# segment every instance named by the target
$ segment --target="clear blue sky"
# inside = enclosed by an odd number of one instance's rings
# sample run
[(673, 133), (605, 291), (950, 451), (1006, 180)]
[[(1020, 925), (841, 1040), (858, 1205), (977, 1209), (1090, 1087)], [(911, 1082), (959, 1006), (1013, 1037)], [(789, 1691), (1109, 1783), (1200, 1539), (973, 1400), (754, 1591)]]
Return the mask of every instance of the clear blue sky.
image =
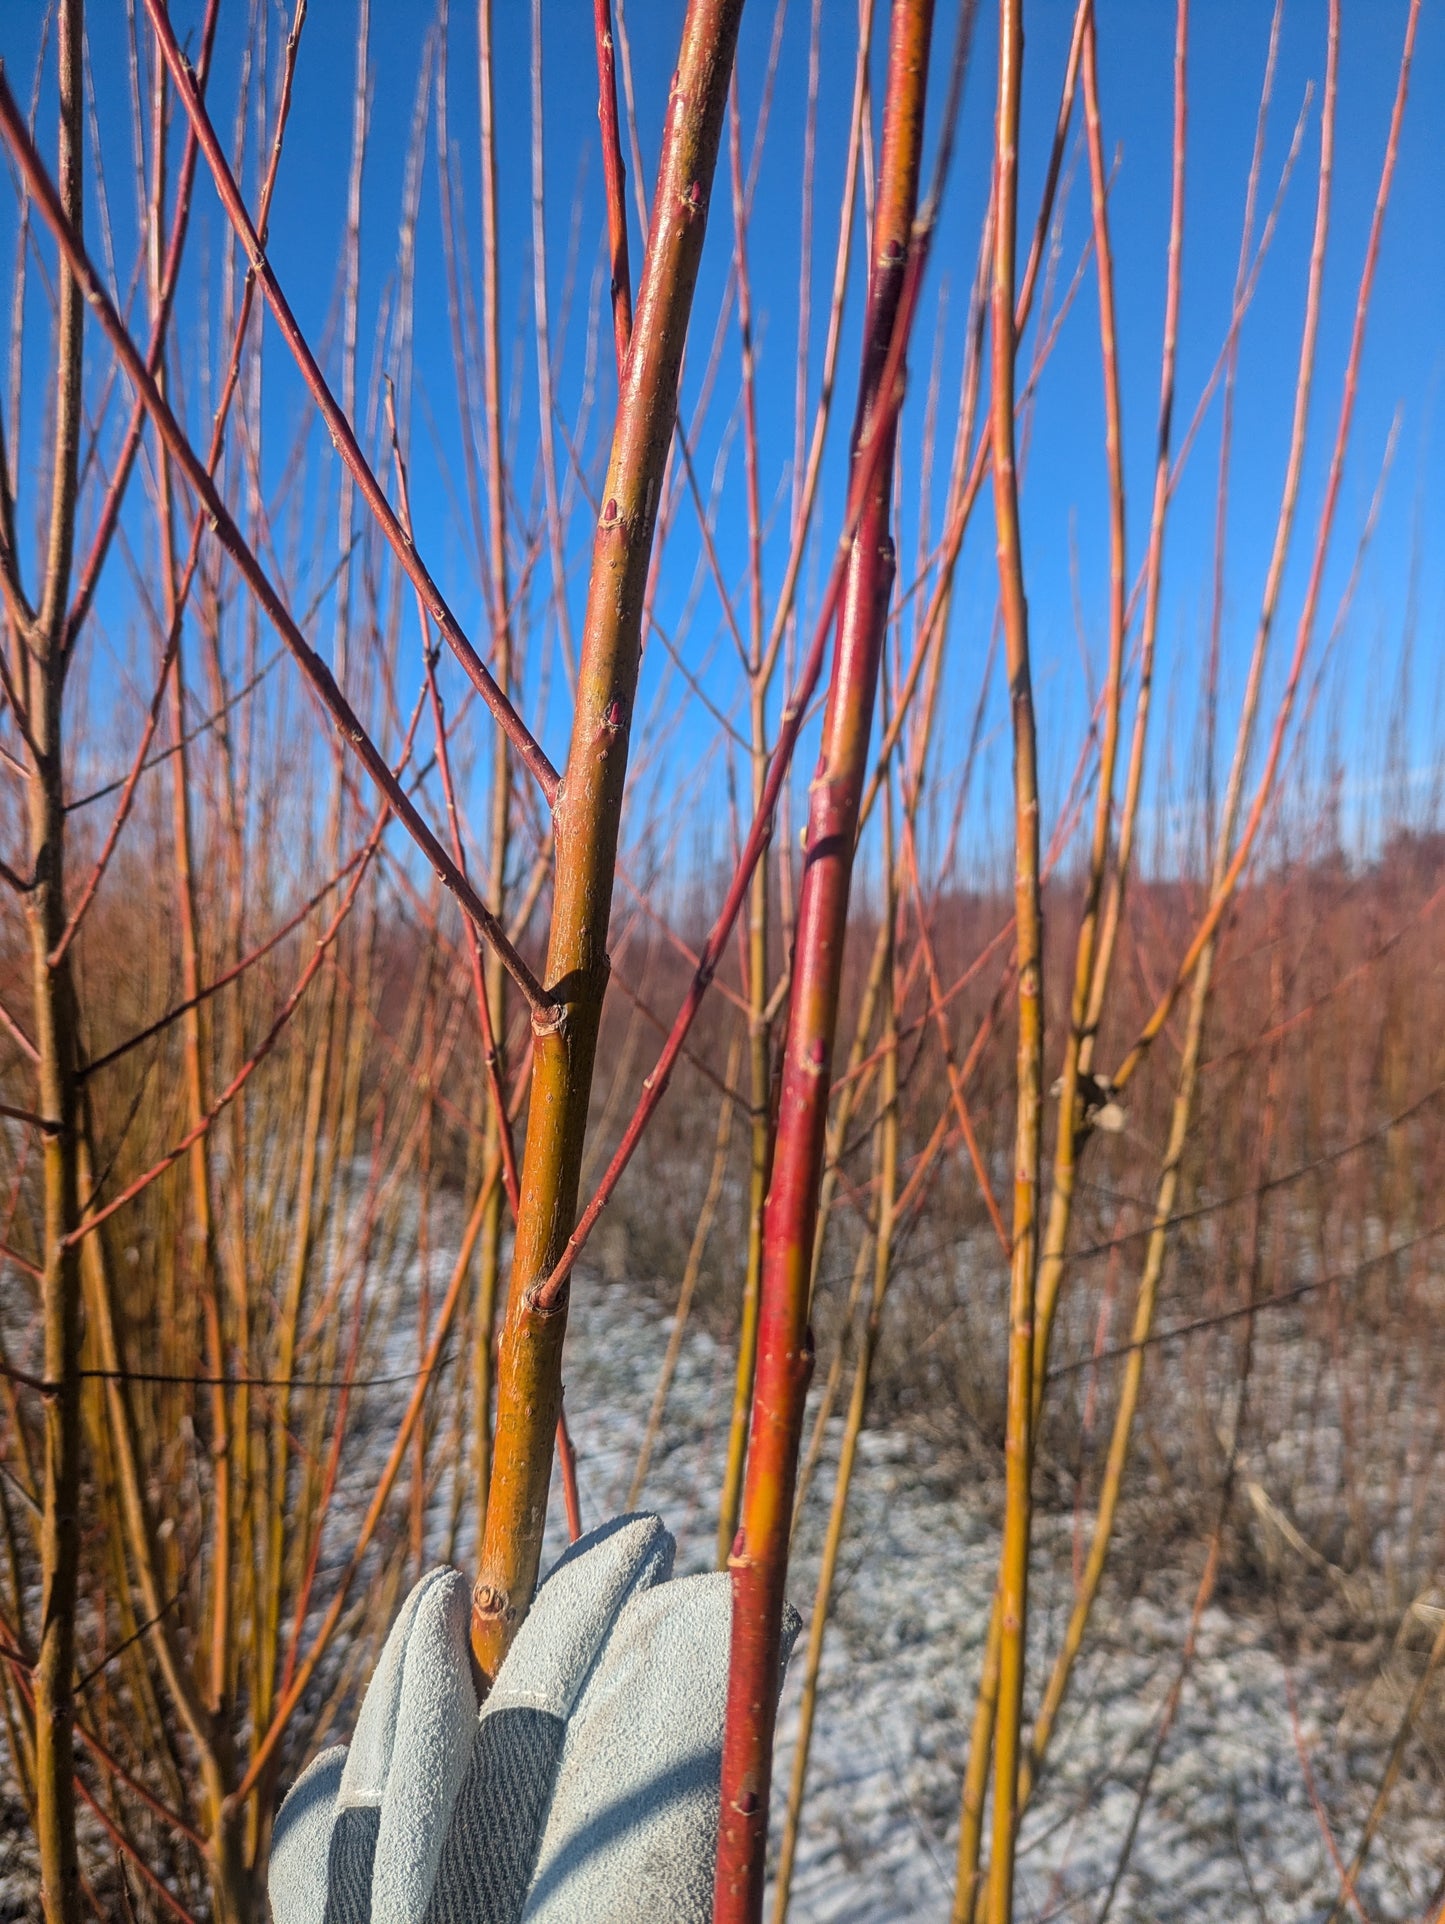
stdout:
[[(1331, 716), (1350, 750), (1374, 754), (1414, 621), (1409, 761), (1423, 771), (1441, 759), (1437, 672), (1445, 623), (1445, 424), (1445, 216), (1438, 145), (1445, 108), (1445, 8), (1426, 0), (1397, 178), (1372, 311), (1354, 433), (1316, 646), (1324, 643), (1397, 410), (1401, 433), (1381, 519), (1331, 689)], [(1224, 665), (1234, 693), (1253, 631), (1283, 469), (1313, 209), (1325, 36), (1324, 0), (1289, 0), (1260, 195), (1268, 207), (1308, 85), (1315, 85), (1303, 146), (1243, 340), (1230, 523)], [(1104, 646), (1107, 546), (1096, 296), (1086, 278), (1042, 384), (1028, 448), (1025, 530), (1045, 766), (1056, 789), (1072, 761), (1085, 701), (1070, 568), (1074, 546), (1083, 625), (1096, 664)], [(1103, 0), (1100, 21), (1104, 134), (1119, 163), (1111, 202), (1121, 327), (1131, 570), (1141, 561), (1153, 457), (1168, 199), (1173, 9), (1161, 0)], [(1191, 41), (1189, 181), (1176, 443), (1225, 334), (1270, 13), (1268, 0), (1195, 0)], [(1290, 647), (1336, 413), (1364, 241), (1377, 183), (1406, 12), (1405, 0), (1345, 0), (1335, 201), (1308, 463), (1276, 659)], [(312, 0), (272, 235), (271, 257), (314, 341), (322, 338), (335, 297), (350, 137), (355, 0)], [(791, 0), (750, 243), (760, 338), (764, 508), (777, 508), (766, 555), (770, 595), (781, 579), (795, 371), (799, 190), (809, 8)], [(545, 0), (549, 274), (562, 416), (574, 419), (584, 376), (585, 304), (601, 258), (602, 209), (589, 0)], [(484, 628), (468, 527), (456, 512), (461, 474), (431, 135), (419, 250), (413, 484), (421, 545), (474, 632)], [(955, 414), (963, 318), (986, 187), (995, 58), (993, 9), (984, 1), (946, 210), (919, 330), (906, 428), (900, 552), (915, 554), (922, 405), (940, 296), (948, 299), (940, 436)], [(529, 7), (500, 0), (496, 12), (501, 160), (504, 352), (520, 403), (512, 448), (517, 474), (530, 477), (535, 439), (535, 360), (530, 318)], [(373, 0), (371, 139), (366, 166), (361, 339), (364, 384), (378, 308), (393, 265), (403, 163), (429, 9)], [(1219, 412), (1215, 402), (1176, 504), (1166, 560), (1162, 678), (1176, 781), (1188, 756), (1208, 612)], [(833, 244), (854, 44), (852, 0), (825, 0), (815, 250), (814, 392)], [(124, 10), (93, 6), (91, 40), (119, 254), (134, 247)], [(992, 543), (986, 497), (965, 555), (951, 641), (948, 738), (955, 745), (967, 727), (994, 606)], [(1073, 10), (1061, 0), (1028, 7), (1022, 211), (1032, 221)], [(634, 0), (628, 12), (644, 161), (650, 176), (682, 6)], [(460, 156), (473, 263), (477, 257), (475, 29), (470, 8), (454, 4), (450, 31), (451, 135)], [(830, 547), (840, 514), (861, 302), (845, 337), (820, 528)], [(706, 589), (683, 642), (690, 664), (727, 707), (738, 680)], [(721, 173), (698, 296), (696, 343), (708, 342), (727, 272), (733, 230)], [(41, 12), (38, 0), (5, 0), (0, 40), (13, 86), (27, 92)], [(739, 55), (746, 140), (755, 120), (774, 11), (750, 0)], [(741, 445), (733, 439), (716, 530), (725, 570), (737, 581), (744, 559)], [(658, 610), (665, 623), (681, 617), (699, 551), (690, 509), (683, 508)], [(699, 440), (699, 472), (710, 476), (737, 389), (736, 329), (725, 346), (718, 402)], [(226, 0), (214, 96), (230, 115), (247, 8)], [(1088, 230), (1087, 168), (1077, 147), (1060, 274), (1067, 283)], [(603, 333), (585, 456), (596, 467), (611, 409), (610, 339)], [(214, 261), (223, 223), (203, 184), (188, 312), (194, 319), (202, 258)], [(713, 729), (696, 708), (675, 738), (671, 766), (686, 770)], [(573, 525), (571, 608), (580, 627), (587, 534), (585, 511)], [(269, 404), (280, 422), (302, 405), (276, 353)], [(15, 199), (0, 206), (0, 259), (10, 276)], [(936, 33), (938, 95), (953, 26), (945, 6)], [(643, 711), (667, 669), (655, 646), (644, 673)], [(566, 720), (554, 695), (545, 736), (560, 757)], [(126, 582), (116, 569), (106, 617), (122, 628)], [(577, 269), (565, 333), (559, 327), (573, 235)], [(200, 0), (176, 0), (174, 19), (195, 36)], [(685, 414), (702, 374), (696, 345), (684, 381)], [(1004, 713), (999, 677), (988, 710), (996, 734)], [(873, 71), (882, 72), (882, 0)], [(1160, 729), (1153, 767), (1168, 769)], [(633, 213), (634, 274), (642, 247)]]

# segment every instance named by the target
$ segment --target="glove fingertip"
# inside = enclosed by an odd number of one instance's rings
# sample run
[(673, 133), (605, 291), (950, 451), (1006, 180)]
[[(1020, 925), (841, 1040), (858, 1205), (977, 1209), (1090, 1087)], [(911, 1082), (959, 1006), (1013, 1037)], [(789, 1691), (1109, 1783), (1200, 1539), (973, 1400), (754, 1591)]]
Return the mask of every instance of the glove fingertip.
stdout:
[(374, 1920), (422, 1917), (436, 1875), (446, 1833), (476, 1737), (478, 1708), (469, 1659), (470, 1590), (465, 1578), (456, 1570), (443, 1570), (421, 1600), (407, 1645), (392, 1755), (376, 1833), (371, 1914)]
[(327, 1898), (327, 1870), (343, 1770), (347, 1756), (346, 1746), (336, 1746), (320, 1752), (292, 1786), (274, 1821), (268, 1878), (268, 1890), (274, 1924), (323, 1924)]
[(641, 1514), (615, 1518), (577, 1541), (552, 1567), (501, 1669), (488, 1702), (488, 1712), (504, 1706), (526, 1705), (565, 1719), (626, 1604), (666, 1581), (672, 1568), (675, 1541), (656, 1515)]
[[(444, 1625), (459, 1613), (455, 1592), (468, 1596), (466, 1579), (455, 1569), (440, 1565), (421, 1578), (408, 1595), (386, 1641), (361, 1706), (342, 1789), (343, 1800), (352, 1805), (378, 1804), (383, 1796), (396, 1743), (408, 1653), (415, 1644), (432, 1644), (439, 1624)], [(441, 1642), (454, 1644), (456, 1640), (442, 1631)]]
[(564, 1575), (586, 1560), (592, 1584), (609, 1584), (620, 1593), (639, 1590), (671, 1577), (676, 1541), (655, 1512), (625, 1513), (607, 1520), (573, 1542), (555, 1562), (538, 1590), (539, 1601), (549, 1585), (574, 1580)]

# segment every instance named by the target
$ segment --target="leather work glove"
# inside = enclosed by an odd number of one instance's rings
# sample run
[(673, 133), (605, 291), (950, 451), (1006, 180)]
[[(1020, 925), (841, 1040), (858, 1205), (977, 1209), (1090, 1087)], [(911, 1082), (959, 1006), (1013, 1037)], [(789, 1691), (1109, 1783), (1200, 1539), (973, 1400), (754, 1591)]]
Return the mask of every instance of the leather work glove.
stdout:
[[(360, 1710), (352, 1744), (323, 1751), (297, 1780), (276, 1818), (268, 1881), (274, 1924), (639, 1924), (638, 1919), (703, 1924), (711, 1917), (731, 1615), (729, 1578), (720, 1572), (671, 1582), (674, 1541), (655, 1516), (633, 1516), (609, 1522), (571, 1546), (545, 1580), (479, 1713), (469, 1661), (470, 1588), (459, 1571), (438, 1567), (416, 1584), (390, 1632)], [(785, 1658), (800, 1624), (790, 1607), (784, 1629)]]

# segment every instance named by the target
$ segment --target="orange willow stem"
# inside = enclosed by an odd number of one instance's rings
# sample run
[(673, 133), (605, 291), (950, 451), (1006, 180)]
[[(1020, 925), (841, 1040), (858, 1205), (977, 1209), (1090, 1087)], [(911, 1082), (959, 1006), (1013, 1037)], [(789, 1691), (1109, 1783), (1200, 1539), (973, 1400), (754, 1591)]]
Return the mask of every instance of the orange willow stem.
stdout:
[(784, 1594), (798, 1450), (812, 1355), (808, 1302), (853, 856), (894, 564), (890, 525), (895, 416), (879, 408), (917, 208), (932, 9), (931, 0), (897, 0), (890, 25), (887, 94), (862, 373), (853, 444), (854, 468), (874, 433), (883, 445), (850, 554), (818, 768), (811, 785), (804, 870), (799, 899), (792, 999), (784, 1053), (775, 1149), (764, 1223), (763, 1275), (753, 1413), (740, 1527), (729, 1561), (733, 1601), (731, 1659), (722, 1777), (714, 1924), (750, 1924), (761, 1916)]
[(992, 1845), (988, 1896), (993, 1924), (1012, 1924), (1017, 1779), (1021, 1746), (1027, 1615), (1033, 1437), (1031, 1389), (1043, 1050), (1042, 938), (1036, 745), (1015, 452), (1015, 367), (1017, 344), (1014, 322), (1018, 179), (1018, 143), (1023, 51), (1022, 0), (1001, 0), (995, 147), (995, 217), (992, 304), (992, 453), (998, 562), (1014, 740), (1016, 948), (1018, 973), (1018, 1036), (1016, 1078), (1016, 1127), (1006, 1434), (1006, 1509), (999, 1584), (1001, 1611)]
[(534, 1061), (512, 1279), (499, 1359), (496, 1435), (481, 1568), (473, 1598), (472, 1645), (484, 1675), (494, 1675), (531, 1600), (538, 1571), (554, 1434), (561, 1403), (561, 1353), (568, 1293), (539, 1303), (539, 1288), (561, 1257), (574, 1219), (597, 1035), (609, 967), (606, 943), (639, 658), (641, 621), (663, 475), (676, 417), (678, 377), (700, 259), (742, 0), (691, 0), (671, 93), (631, 348), (621, 375), (617, 419), (594, 548), (569, 758), (555, 805), (556, 858), (554, 906), (546, 972), (557, 1014), (533, 1021)]

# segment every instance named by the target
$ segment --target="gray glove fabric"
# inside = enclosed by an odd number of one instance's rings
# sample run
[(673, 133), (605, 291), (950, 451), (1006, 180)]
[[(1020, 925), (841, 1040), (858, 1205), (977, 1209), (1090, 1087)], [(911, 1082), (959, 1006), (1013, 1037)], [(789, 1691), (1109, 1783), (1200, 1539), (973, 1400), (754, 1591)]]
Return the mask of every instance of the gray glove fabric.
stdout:
[[(390, 1633), (360, 1711), (352, 1745), (323, 1751), (297, 1781), (276, 1818), (268, 1883), (275, 1924), (631, 1924), (654, 1918), (704, 1924), (711, 1917), (731, 1613), (729, 1579), (722, 1573), (670, 1582), (674, 1542), (655, 1516), (634, 1516), (609, 1522), (571, 1547), (546, 1578), (479, 1714), (468, 1659), (470, 1586), (455, 1569), (434, 1569), (414, 1587)], [(785, 1659), (800, 1621), (790, 1608), (784, 1630)]]

